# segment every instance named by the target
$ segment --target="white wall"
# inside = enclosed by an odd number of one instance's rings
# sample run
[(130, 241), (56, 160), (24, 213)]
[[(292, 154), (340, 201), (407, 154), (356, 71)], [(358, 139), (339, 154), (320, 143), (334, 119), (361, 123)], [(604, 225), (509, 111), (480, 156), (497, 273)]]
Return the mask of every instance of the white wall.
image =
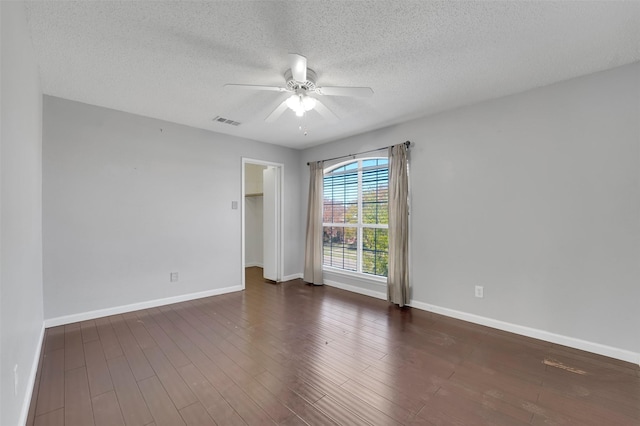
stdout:
[[(640, 351), (639, 315), (640, 278), (640, 64), (635, 64), (386, 128), (304, 151), (302, 161), (317, 160), (411, 140), (412, 226), (411, 235), (413, 306), (497, 320), (525, 331), (525, 327), (544, 332), (542, 337), (565, 336), (579, 347), (583, 339), (586, 348), (637, 362)], [(484, 285), (485, 299), (474, 298), (474, 285)], [(306, 210), (307, 188), (302, 186), (302, 212)]]
[(245, 165), (245, 194), (263, 194), (263, 172), (266, 166), (257, 164), (247, 163)]
[[(36, 62), (28, 30), (24, 4), (17, 2), (0, 2), (1, 28), (1, 92), (0, 199), (0, 292), (1, 296), (0, 323), (0, 425), (15, 425), (24, 424), (32, 390), (42, 337), (43, 326), (41, 161), (42, 151), (42, 96)], [(14, 365), (18, 365), (18, 389), (14, 394)]]
[(263, 266), (263, 197), (255, 194), (262, 194), (263, 190), (263, 170), (267, 167), (262, 165), (246, 163), (245, 166), (245, 194), (253, 194), (254, 196), (245, 197), (245, 266)]
[[(284, 164), (285, 275), (300, 271), (300, 222), (299, 151), (256, 142), (52, 97), (44, 96), (43, 173), (45, 317), (50, 319), (184, 295), (239, 287), (241, 283), (241, 209), (231, 210), (232, 201), (241, 201), (242, 156), (267, 161), (276, 161)], [(179, 282), (168, 282), (171, 271), (179, 271)]]
[(245, 266), (263, 266), (263, 196), (253, 196), (251, 197), (246, 197), (245, 202)]

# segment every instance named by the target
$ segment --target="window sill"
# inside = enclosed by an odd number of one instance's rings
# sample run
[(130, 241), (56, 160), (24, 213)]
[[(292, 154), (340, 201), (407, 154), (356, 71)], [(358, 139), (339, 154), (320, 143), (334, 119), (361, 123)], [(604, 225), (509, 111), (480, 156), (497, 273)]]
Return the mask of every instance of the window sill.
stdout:
[(338, 276), (342, 276), (347, 277), (358, 280), (364, 282), (379, 285), (386, 287), (387, 281), (386, 277), (377, 276), (369, 274), (347, 271), (341, 269), (323, 266), (323, 272)]

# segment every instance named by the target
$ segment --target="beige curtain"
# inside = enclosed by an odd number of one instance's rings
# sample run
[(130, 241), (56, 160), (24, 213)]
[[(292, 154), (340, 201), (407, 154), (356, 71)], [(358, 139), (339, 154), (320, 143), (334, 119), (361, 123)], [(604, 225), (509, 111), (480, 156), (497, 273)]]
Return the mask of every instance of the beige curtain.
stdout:
[(405, 143), (389, 147), (389, 203), (388, 234), (389, 250), (387, 284), (387, 295), (388, 301), (401, 307), (409, 303), (410, 299), (409, 266), (409, 211), (408, 168), (408, 147)]
[(323, 257), (323, 193), (323, 161), (310, 162), (310, 172), (309, 195), (307, 213), (307, 220), (304, 269), (303, 280), (316, 285), (323, 285), (322, 265)]

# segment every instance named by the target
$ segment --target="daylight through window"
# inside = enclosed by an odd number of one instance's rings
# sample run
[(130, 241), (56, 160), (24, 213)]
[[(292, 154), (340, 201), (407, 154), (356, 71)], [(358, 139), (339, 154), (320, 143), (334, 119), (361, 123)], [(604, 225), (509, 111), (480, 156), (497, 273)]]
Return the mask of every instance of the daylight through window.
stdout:
[(388, 245), (388, 158), (367, 158), (356, 160), (325, 170), (324, 182), (323, 229), (323, 266), (380, 276), (387, 276)]

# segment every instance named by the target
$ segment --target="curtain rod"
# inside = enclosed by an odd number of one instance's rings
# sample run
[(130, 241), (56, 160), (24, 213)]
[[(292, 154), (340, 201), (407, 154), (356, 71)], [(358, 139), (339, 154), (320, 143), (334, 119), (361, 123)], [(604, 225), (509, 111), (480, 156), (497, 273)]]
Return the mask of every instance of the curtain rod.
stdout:
[[(357, 153), (340, 156), (323, 160), (321, 161), (330, 161), (338, 159), (350, 157), (354, 157), (357, 155), (374, 152), (389, 148), (391, 146), (386, 146), (388, 147), (377, 148), (379, 149), (374, 149)], [(409, 141), (404, 142), (404, 143), (408, 149), (410, 147), (411, 143), (410, 141)], [(311, 164), (307, 161), (307, 165)]]

